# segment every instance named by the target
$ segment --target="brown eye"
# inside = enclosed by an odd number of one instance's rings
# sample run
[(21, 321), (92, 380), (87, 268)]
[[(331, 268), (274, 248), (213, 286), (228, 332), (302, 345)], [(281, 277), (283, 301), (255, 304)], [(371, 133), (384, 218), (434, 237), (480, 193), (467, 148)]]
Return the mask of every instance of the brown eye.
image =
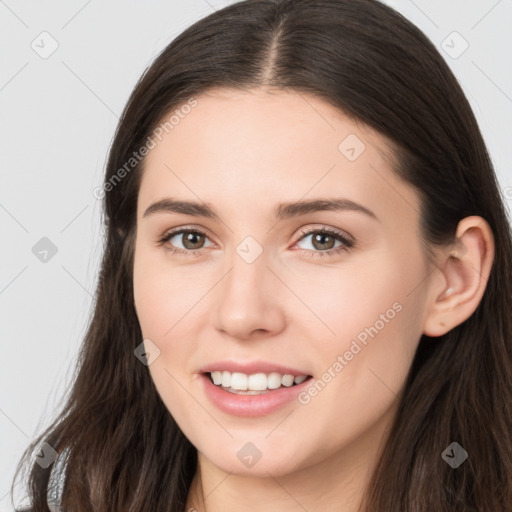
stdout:
[[(193, 251), (198, 251), (208, 246), (208, 245), (205, 245), (205, 241), (210, 239), (205, 234), (197, 230), (189, 229), (179, 229), (166, 234), (160, 241), (160, 243), (173, 252), (184, 253), (192, 253), (197, 254)], [(210, 241), (209, 245), (214, 245)]]
[(297, 243), (299, 244), (310, 238), (309, 247), (301, 247), (314, 256), (325, 256), (338, 254), (343, 251), (347, 251), (354, 246), (354, 242), (340, 232), (324, 228), (303, 232), (301, 232), (302, 236)]
[(182, 242), (184, 247), (191, 250), (200, 248), (204, 242), (205, 237), (203, 234), (196, 232), (182, 232)]
[(323, 249), (330, 249), (334, 247), (335, 240), (333, 236), (325, 233), (315, 233), (312, 238), (312, 243), (315, 248), (320, 250)]

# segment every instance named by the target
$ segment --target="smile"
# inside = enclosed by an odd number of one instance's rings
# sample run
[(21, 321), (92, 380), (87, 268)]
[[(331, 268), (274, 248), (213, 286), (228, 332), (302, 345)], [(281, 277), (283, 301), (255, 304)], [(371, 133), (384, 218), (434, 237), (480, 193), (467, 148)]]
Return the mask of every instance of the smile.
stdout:
[(212, 382), (217, 386), (221, 387), (226, 391), (239, 394), (262, 394), (283, 387), (290, 387), (301, 383), (306, 380), (308, 376), (302, 375), (281, 374), (277, 372), (247, 374), (239, 372), (219, 371), (214, 371), (209, 374)]

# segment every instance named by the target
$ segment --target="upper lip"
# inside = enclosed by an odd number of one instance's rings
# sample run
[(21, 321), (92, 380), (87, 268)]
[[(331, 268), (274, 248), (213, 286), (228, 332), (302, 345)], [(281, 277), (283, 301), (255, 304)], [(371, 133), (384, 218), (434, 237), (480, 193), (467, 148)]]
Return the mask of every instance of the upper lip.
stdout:
[(280, 373), (282, 375), (287, 374), (297, 376), (309, 376), (309, 372), (269, 362), (262, 361), (238, 362), (227, 360), (222, 360), (205, 365), (198, 371), (201, 373), (209, 373), (215, 371), (224, 371), (244, 373), (249, 375), (257, 373), (264, 373), (268, 374), (274, 372)]

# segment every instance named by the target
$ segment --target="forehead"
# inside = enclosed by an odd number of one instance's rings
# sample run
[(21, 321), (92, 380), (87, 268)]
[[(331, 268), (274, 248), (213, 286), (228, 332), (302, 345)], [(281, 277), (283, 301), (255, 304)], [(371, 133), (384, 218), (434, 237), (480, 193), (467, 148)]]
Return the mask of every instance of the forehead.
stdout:
[[(197, 103), (162, 135), (146, 158), (139, 196), (139, 212), (151, 202), (169, 195), (196, 200), (230, 203), (249, 211), (250, 202), (257, 204), (296, 200), (307, 195), (316, 197), (342, 195), (361, 202), (376, 196), (384, 203), (391, 205), (402, 195), (412, 193), (393, 171), (394, 159), (390, 141), (367, 126), (348, 117), (341, 111), (318, 97), (300, 92), (257, 89), (246, 91), (226, 89), (213, 89), (195, 98)], [(402, 207), (411, 208), (410, 201), (416, 201), (413, 194)]]
[[(254, 163), (254, 157), (268, 157), (274, 159), (282, 155), (289, 159), (295, 154), (324, 155), (336, 160), (340, 153), (340, 145), (347, 137), (355, 143), (359, 139), (356, 149), (358, 154), (363, 148), (363, 140), (379, 152), (388, 146), (388, 141), (364, 124), (351, 119), (340, 110), (320, 98), (301, 92), (260, 88), (246, 91), (219, 88), (208, 91), (196, 98), (196, 106), (188, 109), (187, 114), (173, 117), (175, 125), (167, 126), (163, 139), (172, 139), (176, 150), (194, 148), (210, 155), (225, 159), (240, 158)], [(176, 153), (171, 147), (165, 150), (161, 147), (148, 156), (150, 162), (160, 156), (163, 151)], [(165, 115), (162, 122), (171, 116)], [(194, 154), (188, 154), (190, 160)]]

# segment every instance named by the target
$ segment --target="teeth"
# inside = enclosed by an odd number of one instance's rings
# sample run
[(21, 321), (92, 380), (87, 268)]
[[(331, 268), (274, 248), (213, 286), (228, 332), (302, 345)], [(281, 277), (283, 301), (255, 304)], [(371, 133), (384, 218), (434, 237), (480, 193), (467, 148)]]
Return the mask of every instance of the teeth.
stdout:
[(247, 375), (240, 373), (232, 373), (231, 376), (231, 383), (230, 387), (235, 390), (247, 390), (248, 388), (248, 380)]
[(222, 375), (222, 386), (226, 387), (230, 387), (231, 385), (231, 374), (228, 372), (223, 372)]
[(210, 373), (213, 384), (235, 391), (263, 391), (269, 389), (277, 389), (282, 386), (289, 387), (294, 384), (299, 384), (305, 381), (307, 377), (306, 375), (295, 376), (288, 374), (281, 375), (275, 371), (269, 374), (259, 373), (248, 375), (240, 372), (218, 371), (214, 371)]
[(292, 375), (287, 375), (283, 375), (283, 376), (281, 380), (282, 385), (289, 387), (293, 385), (294, 381), (294, 376)]
[(282, 378), (281, 374), (277, 373), (273, 373), (269, 374), (267, 380), (267, 387), (270, 389), (276, 389), (280, 387), (282, 383)]
[(220, 385), (222, 384), (222, 380), (223, 372), (217, 371), (215, 371), (210, 374), (214, 384), (216, 385)]
[[(265, 390), (267, 387), (268, 379), (266, 375), (262, 373), (256, 373), (258, 374), (253, 374), (248, 377), (247, 387), (249, 390), (260, 391)], [(232, 373), (232, 389), (237, 389), (233, 384), (233, 377), (237, 375), (246, 375), (238, 373)]]

